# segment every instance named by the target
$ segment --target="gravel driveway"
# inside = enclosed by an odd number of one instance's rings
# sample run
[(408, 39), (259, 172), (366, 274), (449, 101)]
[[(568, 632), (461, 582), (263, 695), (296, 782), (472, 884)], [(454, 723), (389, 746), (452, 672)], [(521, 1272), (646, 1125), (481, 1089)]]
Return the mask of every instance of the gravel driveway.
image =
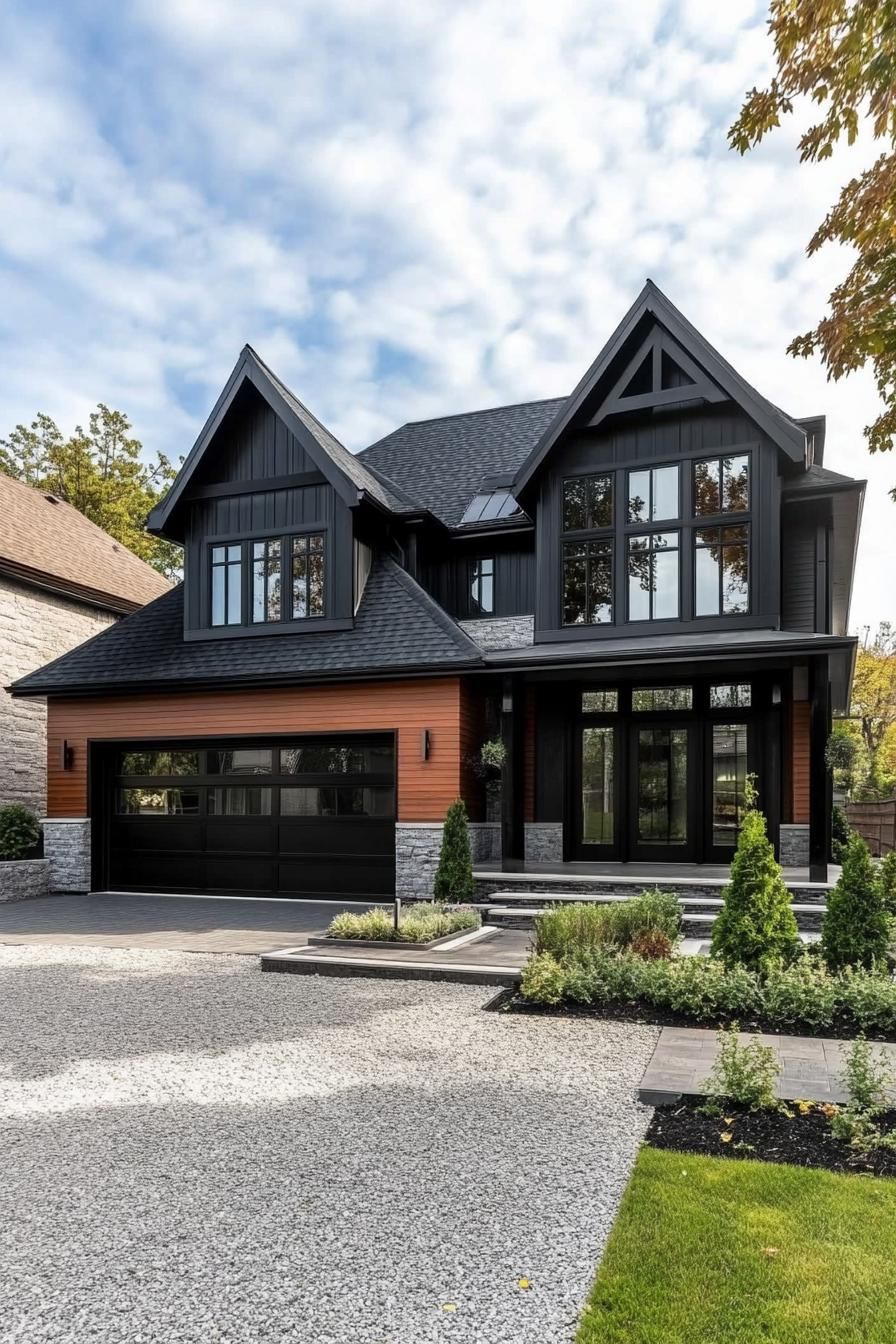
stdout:
[(246, 957), (62, 947), (2, 947), (0, 959), (0, 1339), (7, 1342), (292, 1341), (308, 1344), (549, 1344), (570, 1339), (649, 1114), (633, 1097), (658, 1033), (650, 1027), (485, 1015), (483, 989), (439, 984), (262, 975)]

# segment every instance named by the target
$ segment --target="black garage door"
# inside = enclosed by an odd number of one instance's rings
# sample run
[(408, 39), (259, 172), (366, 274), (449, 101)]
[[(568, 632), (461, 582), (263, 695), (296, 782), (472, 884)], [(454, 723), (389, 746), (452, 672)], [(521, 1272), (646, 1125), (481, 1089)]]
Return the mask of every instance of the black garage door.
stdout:
[(93, 764), (104, 798), (96, 880), (109, 890), (241, 893), (323, 898), (390, 897), (394, 889), (395, 783), (393, 737), (344, 735), (174, 744), (121, 743), (101, 748)]

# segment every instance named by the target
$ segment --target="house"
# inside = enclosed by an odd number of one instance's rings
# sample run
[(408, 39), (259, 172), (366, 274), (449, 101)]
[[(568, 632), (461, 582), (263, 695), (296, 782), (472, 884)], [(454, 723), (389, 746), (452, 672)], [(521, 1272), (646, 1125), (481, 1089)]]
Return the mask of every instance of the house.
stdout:
[(42, 816), (45, 812), (47, 787), (46, 704), (42, 698), (12, 698), (4, 687), (72, 649), (170, 589), (169, 582), (65, 501), (0, 473), (0, 737), (4, 748), (0, 758), (0, 803), (22, 802)]
[[(650, 281), (571, 395), (405, 425), (356, 456), (350, 454), (247, 346), (169, 493), (149, 518), (150, 531), (184, 545), (184, 584), (16, 685), (16, 696), (49, 698), (49, 854), (57, 853), (56, 818), (67, 819), (68, 860), (57, 865), (56, 884), (119, 891), (228, 891), (333, 897), (429, 894), (446, 808), (460, 794), (469, 804), (477, 860), (499, 856), (506, 871), (534, 862), (725, 863), (734, 851), (747, 774), (753, 774), (782, 862), (827, 872), (830, 813), (824, 754), (832, 711), (846, 706), (856, 646), (846, 631), (864, 484), (824, 467), (825, 419), (794, 419), (749, 386)], [(485, 820), (482, 781), (474, 767), (482, 741), (500, 734), (505, 745), (500, 822)]]

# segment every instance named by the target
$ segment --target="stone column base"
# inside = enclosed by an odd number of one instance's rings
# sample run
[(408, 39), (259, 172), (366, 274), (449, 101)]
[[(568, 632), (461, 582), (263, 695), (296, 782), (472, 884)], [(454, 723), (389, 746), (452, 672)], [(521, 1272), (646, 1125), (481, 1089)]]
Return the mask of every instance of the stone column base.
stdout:
[(52, 818), (43, 820), (44, 854), (49, 863), (49, 886), (51, 891), (78, 893), (88, 892), (91, 887), (91, 834), (89, 818)]
[(0, 903), (9, 903), (48, 895), (48, 860), (44, 859), (6, 860), (0, 862)]
[(779, 828), (779, 862), (784, 867), (805, 867), (809, 865), (810, 859), (810, 829), (808, 824), (781, 824)]

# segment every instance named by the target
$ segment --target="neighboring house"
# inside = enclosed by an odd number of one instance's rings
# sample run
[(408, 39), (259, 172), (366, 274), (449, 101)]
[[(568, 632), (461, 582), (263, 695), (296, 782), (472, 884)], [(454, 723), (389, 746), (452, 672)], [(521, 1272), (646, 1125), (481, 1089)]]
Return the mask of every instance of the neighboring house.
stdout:
[[(796, 420), (767, 402), (649, 283), (571, 396), (406, 425), (357, 456), (348, 452), (247, 346), (150, 529), (185, 546), (185, 583), (90, 643), (16, 684), (17, 696), (49, 696), (50, 817), (81, 817), (80, 862), (56, 863), (56, 884), (118, 890), (277, 892), (286, 895), (359, 896), (428, 893), (446, 809), (458, 794), (469, 803), (477, 858), (502, 855), (505, 869), (539, 861), (727, 862), (733, 854), (747, 773), (753, 773), (781, 859), (826, 874), (830, 817), (824, 753), (832, 709), (845, 709), (856, 643), (845, 634), (864, 484), (824, 468), (824, 418)], [(483, 782), (473, 766), (483, 740), (501, 733), (507, 750), (499, 826), (484, 822)]]
[(171, 588), (170, 583), (63, 500), (0, 474), (0, 741), (0, 804), (19, 801), (43, 815), (46, 808), (47, 755), (46, 705), (42, 699), (13, 699), (4, 687), (77, 646)]

